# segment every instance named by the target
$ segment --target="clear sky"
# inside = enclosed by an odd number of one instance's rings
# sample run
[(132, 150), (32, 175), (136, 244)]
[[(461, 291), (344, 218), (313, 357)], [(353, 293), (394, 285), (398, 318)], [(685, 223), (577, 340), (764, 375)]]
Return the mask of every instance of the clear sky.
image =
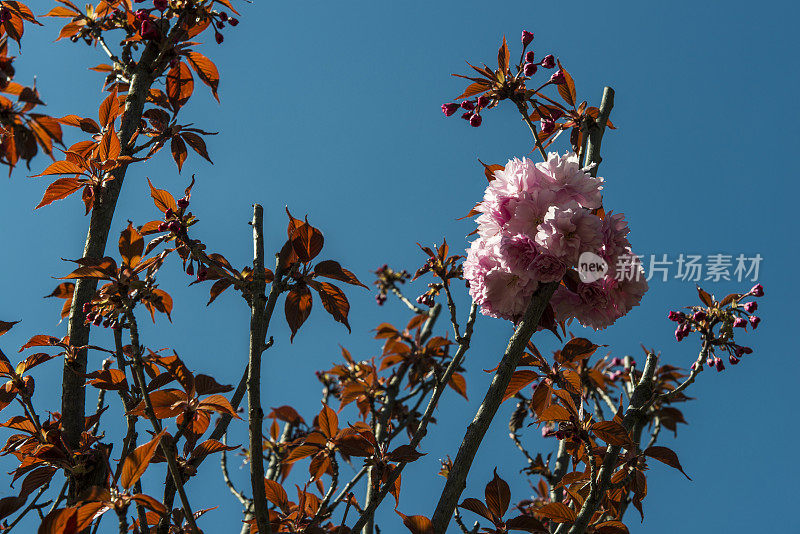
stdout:
[[(667, 467), (652, 461), (643, 523), (629, 515), (631, 533), (736, 532), (753, 523), (765, 532), (800, 530), (792, 509), (799, 469), (794, 457), (799, 434), (790, 415), (799, 367), (791, 332), (796, 332), (797, 201), (798, 91), (796, 22), (800, 12), (795, 2), (589, 2), (555, 3), (508, 1), (491, 6), (485, 2), (269, 2), (241, 5), (241, 22), (218, 47), (206, 34), (203, 50), (221, 70), (220, 106), (199, 83), (182, 120), (221, 134), (208, 140), (213, 166), (191, 153), (180, 176), (165, 149), (151, 162), (130, 168), (111, 233), (156, 218), (144, 177), (178, 194), (196, 173), (192, 210), (202, 219), (196, 234), (239, 267), (251, 262), (250, 205), (256, 201), (264, 204), (270, 249), (285, 239), (285, 206), (323, 230), (327, 241), (322, 257), (337, 259), (369, 285), (372, 271), (384, 263), (413, 272), (424, 260), (415, 243), (433, 244), (445, 236), (453, 249), (465, 249), (474, 224), (460, 218), (479, 200), (486, 182), (477, 158), (499, 164), (531, 150), (528, 131), (511, 109), (488, 112), (477, 130), (455, 117), (446, 120), (438, 107), (460, 93), (464, 84), (448, 75), (465, 72), (465, 62), (492, 62), (502, 36), (507, 35), (515, 57), (522, 28), (534, 31), (536, 53), (554, 53), (575, 78), (579, 99), (598, 105), (604, 84), (616, 88), (615, 125), (602, 144), (605, 209), (626, 213), (635, 251), (675, 260), (682, 254), (762, 255), (759, 279), (768, 294), (760, 303), (761, 327), (742, 339), (756, 350), (734, 369), (703, 373), (688, 394), (697, 398), (683, 410), (690, 426), (681, 426), (677, 441), (665, 433), (663, 444), (675, 449), (693, 482)], [(47, 162), (38, 157), (29, 172), (21, 166), (0, 185), (0, 320), (23, 320), (0, 341), (7, 355), (34, 334), (65, 335), (66, 324), (56, 325), (61, 302), (43, 298), (71, 268), (59, 259), (80, 257), (88, 219), (76, 197), (33, 212), (48, 182), (36, 175)], [(380, 353), (369, 331), (382, 321), (406, 322), (407, 316), (395, 300), (379, 309), (368, 291), (350, 287), (352, 336), (317, 306), (292, 345), (279, 307), (271, 332), (277, 343), (265, 354), (264, 407), (293, 404), (309, 421), (319, 409), (319, 386), (312, 371), (331, 368), (342, 344), (361, 360)], [(194, 370), (236, 384), (246, 360), (249, 309), (231, 292), (206, 309), (207, 286), (191, 287), (174, 263), (162, 270), (161, 283), (176, 299), (172, 327), (163, 318), (143, 329), (147, 346), (174, 348)], [(405, 513), (430, 515), (444, 480), (436, 475), (439, 458), (454, 454), (486, 386), (512, 329), (509, 323), (481, 317), (466, 363), (469, 403), (449, 390), (422, 450), (428, 454), (405, 471), (399, 509)], [(45, 20), (45, 26), (26, 31), (16, 81), (30, 84), (35, 76), (49, 114), (96, 116), (101, 76), (85, 69), (105, 60), (98, 50), (56, 39), (59, 23)], [(687, 367), (697, 353), (695, 341), (674, 342), (666, 311), (697, 303), (694, 282), (653, 280), (642, 305), (601, 335), (575, 328), (574, 333), (609, 345), (612, 355), (641, 357), (640, 342), (662, 351), (664, 362)], [(507, 437), (506, 419), (513, 406), (504, 404), (482, 447), (463, 496), (480, 497), (494, 467), (512, 486), (512, 502), (529, 497), (524, 460)], [(240, 518), (238, 502), (226, 491), (214, 458), (188, 486), (196, 509), (220, 506), (201, 520), (206, 532), (229, 532)], [(55, 360), (36, 373), (39, 409), (59, 410), (60, 364)], [(404, 531), (387, 500), (377, 518), (384, 533)], [(717, 296), (752, 286), (753, 282), (706, 281), (703, 286)], [(552, 447), (532, 428), (524, 439), (531, 450), (547, 453)], [(558, 341), (545, 332), (534, 339), (543, 352), (558, 348)], [(245, 443), (245, 424), (234, 422), (231, 443)], [(248, 477), (235, 456), (231, 471), (241, 485)], [(37, 15), (49, 10), (51, 2), (29, 1)], [(111, 335), (101, 331), (92, 342), (111, 346)], [(145, 479), (146, 490), (161, 495), (153, 477)], [(425, 291), (425, 282), (412, 286), (411, 297)], [(463, 318), (468, 304), (463, 292), (458, 298)], [(106, 520), (102, 532), (112, 531), (114, 521)], [(100, 367), (95, 353), (89, 368)]]

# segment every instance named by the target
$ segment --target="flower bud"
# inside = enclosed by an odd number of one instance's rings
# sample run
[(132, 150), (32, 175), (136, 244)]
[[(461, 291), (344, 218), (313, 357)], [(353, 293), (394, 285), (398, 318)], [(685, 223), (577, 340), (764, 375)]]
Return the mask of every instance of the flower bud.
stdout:
[(235, 18), (230, 18), (228, 21), (229, 24), (234, 27), (239, 25), (239, 20)]
[(82, 311), (84, 314), (88, 314), (91, 310), (92, 306), (90, 302), (85, 302), (82, 307)]
[(143, 21), (141, 25), (140, 32), (142, 39), (147, 40), (154, 40), (159, 38), (159, 32), (157, 26), (149, 19)]
[(149, 19), (149, 13), (147, 10), (143, 9), (139, 9), (134, 13), (135, 19), (141, 22)]
[(173, 217), (175, 213), (171, 208), (167, 208), (167, 209), (164, 214), (166, 220)]
[(533, 63), (526, 63), (523, 67), (523, 71), (524, 75), (529, 77), (534, 75), (535, 74), (537, 70), (537, 66)]
[(474, 127), (478, 127), (480, 126), (482, 122), (482, 117), (478, 114), (476, 113), (471, 116), (469, 121), (471, 126)]
[(750, 316), (749, 319), (750, 324), (753, 329), (756, 329), (757, 327), (760, 322), (760, 317), (756, 316)]
[(529, 51), (525, 54), (525, 61), (529, 63), (535, 62), (534, 61), (535, 55), (533, 50)]
[(466, 120), (470, 120), (472, 115), (472, 113), (468, 112), (466, 112), (461, 115), (462, 120), (463, 119)]
[(542, 132), (546, 135), (552, 133), (555, 129), (555, 122), (549, 119), (542, 119), (540, 122), (540, 127)]
[(172, 232), (177, 233), (181, 228), (181, 224), (176, 221), (173, 220), (168, 223), (168, 229)]
[(668, 314), (668, 319), (671, 321), (677, 322), (681, 323), (685, 321), (686, 317), (687, 316), (683, 313), (678, 311), (670, 311)]
[(475, 107), (475, 103), (471, 101), (467, 100), (465, 100), (461, 102), (460, 107), (468, 111), (472, 111)]
[(747, 326), (747, 321), (743, 318), (739, 317), (734, 320), (733, 325), (735, 327), (743, 328)]
[(222, 44), (224, 40), (224, 36), (220, 33), (219, 32), (215, 32), (215, 40), (217, 43), (218, 44)]
[(96, 315), (93, 320), (92, 323), (96, 326), (100, 326), (103, 320), (103, 317), (100, 315)]
[(617, 366), (622, 365), (623, 362), (622, 361), (619, 357), (614, 357), (610, 362), (610, 366)]
[(534, 38), (534, 34), (531, 32), (524, 30), (522, 33), (521, 40), (524, 47), (526, 47), (532, 42)]
[(707, 358), (706, 362), (709, 367), (711, 367), (715, 366), (715, 359), (711, 357)]
[(551, 77), (549, 81), (557, 85), (562, 85), (566, 83), (566, 79), (562, 71), (558, 69)]
[(220, 15), (220, 19), (223, 21), (227, 21), (229, 17), (227, 13), (225, 12), (221, 12)]
[(489, 97), (485, 95), (481, 95), (477, 100), (477, 105), (479, 108), (483, 108), (489, 105), (490, 101)]
[(753, 350), (749, 347), (743, 346), (741, 347), (743, 354), (748, 354), (746, 355), (752, 354)]
[(541, 60), (540, 65), (545, 68), (549, 69), (554, 67), (556, 63), (555, 64), (555, 59), (553, 55), (549, 54), (550, 55), (547, 55)]
[(763, 286), (760, 284), (758, 284), (752, 288), (749, 293), (756, 297), (762, 297), (764, 294)]
[(704, 321), (707, 317), (707, 316), (706, 312), (702, 310), (699, 310), (694, 313), (692, 319), (696, 322)]
[(740, 361), (740, 359), (733, 355), (729, 355), (729, 361), (731, 365), (735, 365), (739, 363)]
[(184, 197), (178, 200), (177, 201), (177, 205), (179, 208), (184, 209), (189, 206), (189, 200)]
[(757, 310), (758, 304), (757, 306), (757, 302), (753, 301), (749, 302), (748, 302), (743, 305), (744, 310), (748, 313), (752, 313)]
[(719, 358), (715, 358), (715, 361), (714, 361), (716, 369), (719, 372), (723, 371), (725, 368), (723, 361)]
[(447, 117), (451, 116), (459, 109), (459, 105), (456, 103), (446, 103), (441, 106), (442, 111)]

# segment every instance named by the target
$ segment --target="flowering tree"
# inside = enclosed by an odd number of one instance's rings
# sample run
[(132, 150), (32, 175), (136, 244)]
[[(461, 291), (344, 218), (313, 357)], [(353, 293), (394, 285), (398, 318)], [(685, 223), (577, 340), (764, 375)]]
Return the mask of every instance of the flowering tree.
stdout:
[[(759, 324), (756, 298), (763, 296), (762, 286), (717, 299), (698, 287), (700, 303), (667, 315), (677, 323), (676, 341), (696, 335), (699, 355), (687, 371), (660, 363), (657, 351), (646, 348), (643, 366), (629, 357), (594, 357), (600, 346), (568, 331), (573, 321), (596, 330), (607, 328), (638, 305), (648, 287), (630, 243), (626, 219), (603, 204), (600, 148), (614, 103), (614, 90), (606, 88), (598, 108), (579, 101), (573, 78), (553, 55), (538, 57), (529, 49), (534, 34), (522, 32), (520, 60), (513, 62), (505, 37), (497, 55), (497, 67), (474, 67), (460, 101), (441, 105), (447, 117), (459, 112), (475, 128), (489, 109), (511, 103), (529, 128), (538, 163), (525, 157), (485, 166), (486, 192), (468, 216), (477, 216), (477, 230), (466, 256), (454, 255), (445, 241), (433, 248), (420, 246), (426, 260), (413, 274), (385, 265), (375, 272), (378, 305), (395, 296), (411, 313), (407, 325), (378, 324), (375, 332), (382, 354), (361, 362), (341, 347), (342, 362), (316, 374), (323, 387), (321, 411), (304, 417), (288, 403), (263, 413), (262, 355), (276, 342), (269, 329), (276, 306), (282, 305), (292, 340), (310, 315), (314, 302), (349, 331), (349, 300), (342, 287), (368, 288), (354, 273), (323, 254), (324, 233), (287, 209), (287, 239), (269, 260), (264, 245), (263, 208), (256, 204), (252, 212), (253, 263), (240, 268), (195, 235), (199, 216), (190, 210), (194, 178), (178, 197), (148, 181), (155, 211), (121, 231), (114, 253), (105, 253), (117, 201), (130, 165), (143, 165), (168, 144), (179, 172), (191, 151), (211, 161), (204, 139), (210, 133), (186, 123), (181, 112), (193, 94), (196, 77), (216, 96), (221, 76), (193, 38), (212, 31), (217, 45), (224, 41), (222, 30), (238, 24), (236, 8), (225, 0), (106, 0), (83, 9), (63, 0), (44, 16), (67, 19), (58, 36), (98, 47), (111, 62), (92, 69), (105, 75), (97, 119), (71, 114), (56, 118), (32, 111), (42, 104), (37, 89), (16, 84), (7, 41), (21, 41), (26, 25), (40, 24), (29, 8), (16, 1), (0, 2), (0, 91), (18, 100), (2, 97), (0, 159), (12, 172), (21, 159), (29, 164), (40, 150), (54, 160), (35, 176), (52, 178), (37, 209), (79, 193), (90, 223), (83, 253), (50, 296), (65, 300), (60, 315), (69, 321), (66, 336), (36, 333), (18, 351), (31, 353), (16, 363), (0, 351), (0, 410), (12, 412), (4, 425), (11, 433), (0, 453), (18, 460), (11, 482), (22, 480), (16, 493), (0, 499), (0, 532), (12, 531), (27, 515), (40, 514), (39, 533), (95, 532), (108, 512), (114, 512), (118, 532), (198, 532), (214, 528), (212, 511), (192, 508), (191, 482), (210, 455), (221, 455), (222, 477), (242, 507), (242, 532), (374, 533), (376, 512), (389, 495), (409, 532), (444, 534), (453, 518), (461, 532), (626, 533), (625, 515), (630, 504), (642, 515), (650, 459), (684, 472), (676, 452), (656, 444), (661, 430), (685, 421), (678, 405), (706, 365), (720, 371), (752, 351), (734, 338)], [(150, 349), (159, 341), (144, 339), (139, 326), (143, 308), (153, 321), (171, 320), (172, 296), (157, 282), (161, 269), (177, 267), (209, 290), (209, 305), (230, 288), (241, 295), (250, 312), (248, 357), (238, 386), (223, 385), (171, 351)], [(424, 455), (419, 449), (447, 387), (466, 397), (466, 359), (478, 313), (514, 324), (514, 329), (481, 404), (454, 457), (441, 462), (446, 483), (429, 515), (406, 515), (398, 510), (404, 468)], [(537, 498), (516, 498), (512, 513), (510, 487), (495, 471), (481, 499), (462, 495), (468, 476), (489, 478), (492, 466), (472, 467), (475, 456), (501, 404), (513, 399), (517, 406), (509, 423), (510, 437), (522, 454)], [(246, 395), (250, 488), (238, 489), (228, 476), (226, 436)], [(60, 402), (36, 394), (31, 370), (58, 358), (64, 364)], [(529, 452), (522, 436), (532, 425), (553, 442), (553, 454)], [(104, 417), (110, 390), (124, 409), (125, 425), (116, 427)], [(433, 280), (414, 302), (401, 288), (420, 278)], [(160, 463), (164, 484), (145, 488), (141, 477)], [(66, 148), (61, 126), (77, 127), (84, 138)], [(537, 347), (540, 338), (557, 338), (559, 348), (546, 357)], [(473, 302), (468, 311), (456, 309), (462, 280)], [(97, 370), (86, 366), (89, 350), (108, 356)], [(87, 414), (85, 392), (97, 390), (97, 409)], [(346, 481), (341, 463), (357, 463), (358, 470)], [(58, 472), (67, 480), (60, 492), (49, 485)], [(309, 475), (291, 475), (297, 463), (307, 464)], [(567, 153), (552, 152), (564, 132)], [(474, 528), (466, 527), (465, 511), (479, 518)], [(91, 326), (110, 328), (110, 336), (97, 331), (90, 341)], [(1, 321), (0, 336), (17, 323)], [(286, 489), (297, 479), (296, 500)]]

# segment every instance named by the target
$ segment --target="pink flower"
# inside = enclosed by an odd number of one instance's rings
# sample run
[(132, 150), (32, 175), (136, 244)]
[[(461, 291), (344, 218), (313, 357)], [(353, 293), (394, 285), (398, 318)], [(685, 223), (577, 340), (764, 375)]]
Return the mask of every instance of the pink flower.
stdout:
[(544, 283), (560, 281), (563, 277), (566, 271), (566, 266), (562, 260), (548, 253), (539, 253), (530, 265), (530, 268), (534, 279)]
[(518, 234), (513, 236), (502, 235), (500, 239), (499, 251), (501, 264), (511, 272), (525, 278), (530, 278), (529, 270), (538, 253), (535, 243), (530, 237), (522, 234)]
[(603, 178), (593, 177), (589, 174), (582, 171), (577, 156), (574, 152), (569, 152), (562, 156), (554, 152), (550, 152), (547, 161), (536, 165), (548, 178), (547, 187), (556, 193), (557, 203), (565, 203), (569, 200), (575, 200), (582, 208), (595, 209), (602, 206), (602, 196), (600, 192), (602, 188)]
[(572, 266), (577, 262), (580, 253), (584, 251), (595, 251), (601, 246), (601, 221), (598, 217), (579, 207), (572, 201), (570, 206), (565, 209), (553, 205), (548, 211), (543, 222), (536, 235), (536, 243), (544, 250), (557, 257), (562, 258), (567, 265)]

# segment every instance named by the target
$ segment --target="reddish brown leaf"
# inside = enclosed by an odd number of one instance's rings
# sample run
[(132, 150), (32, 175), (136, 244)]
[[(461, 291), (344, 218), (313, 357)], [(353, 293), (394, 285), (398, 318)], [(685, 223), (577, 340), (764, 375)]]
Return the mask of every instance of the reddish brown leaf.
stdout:
[(692, 480), (684, 471), (679, 461), (677, 454), (669, 448), (660, 446), (652, 446), (644, 451), (644, 454), (676, 469), (677, 469), (687, 477), (687, 479)]
[(488, 509), (498, 518), (502, 518), (508, 508), (510, 501), (510, 489), (508, 485), (503, 479), (498, 476), (495, 467), (493, 479), (489, 482), (485, 488), (485, 499)]
[(554, 422), (565, 421), (570, 421), (570, 415), (567, 409), (562, 406), (555, 404), (553, 404), (543, 409), (539, 415), (539, 421), (552, 421)]
[(349, 331), (348, 315), (350, 307), (348, 300), (342, 290), (335, 285), (325, 282), (310, 282), (311, 287), (317, 290), (324, 308), (337, 322), (344, 324)]
[(367, 288), (367, 286), (360, 282), (354, 274), (348, 270), (343, 268), (339, 263), (333, 260), (324, 260), (324, 261), (317, 263), (314, 269), (314, 275), (334, 279), (345, 282), (352, 285), (355, 285)]
[(560, 357), (558, 361), (562, 362), (568, 362), (585, 359), (593, 354), (599, 346), (584, 338), (573, 338), (568, 342), (560, 352)]
[(629, 449), (633, 447), (632, 442), (627, 432), (623, 426), (618, 423), (611, 421), (602, 421), (592, 424), (592, 431), (601, 439), (612, 445), (621, 446), (625, 447)]
[(448, 383), (449, 386), (466, 399), (468, 399), (466, 388), (466, 382), (464, 377), (459, 373), (454, 372), (451, 377)]
[(576, 90), (574, 82), (570, 74), (561, 65), (559, 60), (558, 62), (558, 66), (565, 79), (565, 83), (558, 85), (558, 91), (561, 96), (570, 106), (574, 107), (576, 103)]
[(433, 526), (431, 522), (427, 517), (420, 515), (407, 516), (396, 510), (394, 511), (401, 516), (404, 526), (413, 534), (434, 534)]
[(317, 418), (317, 423), (322, 433), (326, 438), (331, 439), (338, 433), (338, 417), (335, 411), (326, 405), (324, 405)]
[(629, 531), (625, 524), (620, 521), (615, 520), (611, 520), (595, 524), (594, 529), (595, 534), (629, 534)]
[(148, 442), (136, 448), (125, 460), (120, 478), (120, 485), (127, 490), (140, 478), (147, 468), (152, 458), (155, 453), (159, 443), (167, 429), (164, 429), (157, 434)]
[(490, 521), (494, 522), (495, 519), (492, 514), (483, 502), (477, 499), (473, 498), (466, 498), (462, 503), (457, 506), (466, 509), (484, 517)]
[(219, 102), (218, 90), (219, 82), (219, 73), (213, 62), (203, 55), (193, 51), (189, 51), (186, 55), (189, 65), (195, 70), (202, 82), (211, 88), (214, 98)]
[(187, 157), (188, 153), (185, 144), (183, 140), (180, 136), (176, 135), (171, 138), (170, 148), (174, 160), (177, 166), (180, 174), (183, 165)]
[(1, 336), (10, 330), (14, 325), (19, 323), (19, 321), (8, 322), (4, 321), (0, 321), (0, 336)]
[(48, 205), (54, 201), (63, 199), (71, 195), (81, 189), (85, 184), (78, 179), (74, 178), (59, 178), (49, 185), (45, 192), (43, 197), (39, 204), (33, 209), (36, 209)]
[(177, 206), (174, 197), (168, 192), (164, 190), (156, 189), (152, 184), (148, 177), (148, 182), (153, 200), (155, 205), (160, 211), (164, 212), (168, 209), (172, 209), (173, 211), (177, 211)]
[(166, 82), (167, 96), (172, 107), (176, 111), (186, 103), (191, 96), (194, 85), (193, 77), (190, 68), (182, 60), (168, 71)]
[(40, 534), (74, 534), (78, 532), (77, 528), (78, 524), (77, 512), (77, 508), (73, 507), (63, 508), (54, 510), (45, 517), (39, 527), (37, 533)]
[(266, 498), (284, 511), (288, 509), (288, 496), (284, 488), (279, 483), (269, 479), (265, 479), (265, 484)]
[(544, 505), (536, 510), (536, 513), (558, 523), (569, 523), (574, 522), (577, 517), (575, 511), (564, 504), (559, 502), (553, 502)]
[(120, 254), (123, 260), (129, 267), (134, 268), (140, 262), (144, 247), (144, 241), (140, 233), (133, 227), (130, 221), (128, 227), (121, 232), (118, 246)]
[(530, 370), (518, 370), (513, 372), (512, 376), (503, 397), (501, 402), (504, 402), (515, 395), (516, 393), (539, 377), (538, 373)]
[(285, 316), (288, 324), (291, 330), (290, 343), (294, 336), (310, 314), (312, 306), (312, 298), (311, 293), (307, 286), (302, 285), (290, 291), (286, 298), (285, 305)]
[(207, 149), (205, 141), (198, 135), (194, 133), (190, 132), (182, 132), (181, 135), (182, 137), (191, 148), (209, 162), (213, 164), (213, 162), (210, 158)]

